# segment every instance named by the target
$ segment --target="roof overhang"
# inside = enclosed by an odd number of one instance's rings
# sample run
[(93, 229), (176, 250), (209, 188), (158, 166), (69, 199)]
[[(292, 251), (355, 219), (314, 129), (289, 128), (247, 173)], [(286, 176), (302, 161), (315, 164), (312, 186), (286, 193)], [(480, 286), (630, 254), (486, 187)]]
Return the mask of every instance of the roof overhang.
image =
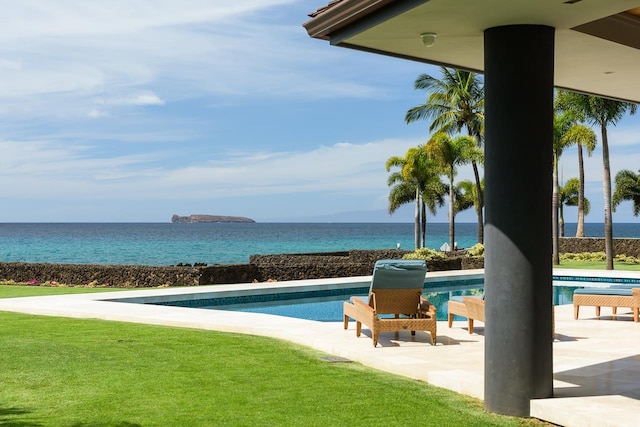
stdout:
[[(640, 0), (482, 0), (335, 0), (311, 14), (311, 19), (303, 25), (311, 37), (326, 40), (335, 45), (433, 64), (482, 72), (484, 67), (484, 30), (494, 27), (520, 24), (547, 25), (556, 28), (555, 61), (555, 87), (640, 103)], [(432, 47), (425, 47), (420, 36), (424, 32), (437, 33), (437, 40)]]

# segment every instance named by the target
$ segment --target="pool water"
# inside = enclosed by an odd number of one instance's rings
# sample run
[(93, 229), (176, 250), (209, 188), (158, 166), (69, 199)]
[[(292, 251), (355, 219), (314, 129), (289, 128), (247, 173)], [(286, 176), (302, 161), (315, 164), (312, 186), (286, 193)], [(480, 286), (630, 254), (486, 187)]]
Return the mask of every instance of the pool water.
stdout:
[[(257, 303), (253, 304), (244, 304), (205, 306), (199, 308), (260, 313), (324, 322), (343, 321), (343, 302), (347, 301), (350, 297), (340, 296), (329, 297)], [(452, 296), (471, 295), (482, 295), (483, 288), (475, 289), (427, 293), (423, 294), (437, 309), (437, 320), (447, 320), (448, 315), (447, 308), (447, 303)], [(580, 286), (553, 286), (553, 293), (554, 305), (571, 304), (574, 290)], [(357, 297), (367, 301), (367, 295), (355, 295)], [(463, 320), (458, 315), (453, 320)]]

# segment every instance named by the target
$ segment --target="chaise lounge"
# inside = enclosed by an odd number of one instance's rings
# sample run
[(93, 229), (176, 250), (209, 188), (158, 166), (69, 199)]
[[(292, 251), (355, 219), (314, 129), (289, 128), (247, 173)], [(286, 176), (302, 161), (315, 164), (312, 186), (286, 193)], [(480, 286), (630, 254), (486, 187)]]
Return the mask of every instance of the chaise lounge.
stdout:
[(468, 320), (468, 328), (469, 334), (472, 334), (474, 329), (474, 319), (485, 323), (485, 303), (484, 299), (471, 297), (469, 296), (464, 296), (462, 299), (466, 307)]
[(375, 264), (368, 297), (368, 303), (354, 296), (343, 304), (344, 322), (344, 329), (347, 330), (350, 317), (356, 321), (356, 337), (361, 336), (362, 323), (371, 330), (374, 348), (377, 345), (380, 333), (408, 330), (414, 335), (416, 330), (426, 331), (430, 333), (432, 344), (435, 345), (437, 324), (435, 306), (422, 296), (424, 282), (426, 271), (426, 262), (418, 260), (379, 260)]
[[(484, 321), (484, 311), (482, 311), (482, 317), (470, 317), (467, 307), (465, 303), (465, 298), (477, 299), (483, 302), (484, 296), (476, 296), (478, 297), (470, 296), (455, 296), (447, 302), (448, 316), (448, 327), (451, 328), (453, 324), (454, 316), (464, 317), (468, 319), (469, 331), (470, 334), (473, 333), (473, 322), (474, 318), (481, 321)], [(473, 312), (477, 313), (477, 309)]]
[[(474, 330), (474, 320), (485, 322), (485, 302), (484, 297), (462, 296), (461, 301), (451, 300), (449, 302), (449, 310), (453, 308), (454, 312), (449, 311), (449, 327), (452, 326), (453, 315), (455, 314), (467, 317), (468, 321), (468, 330), (469, 334), (472, 334)], [(555, 310), (552, 308), (552, 336), (555, 336)], [(460, 307), (461, 304), (464, 307)]]
[(640, 305), (640, 288), (634, 288), (623, 286), (613, 286), (609, 288), (580, 288), (575, 290), (573, 295), (574, 313), (574, 319), (578, 320), (579, 310), (580, 306), (594, 306), (596, 310), (596, 317), (600, 318), (601, 307), (611, 307), (613, 316), (617, 315), (617, 307), (628, 307), (632, 310), (634, 322), (638, 322)]

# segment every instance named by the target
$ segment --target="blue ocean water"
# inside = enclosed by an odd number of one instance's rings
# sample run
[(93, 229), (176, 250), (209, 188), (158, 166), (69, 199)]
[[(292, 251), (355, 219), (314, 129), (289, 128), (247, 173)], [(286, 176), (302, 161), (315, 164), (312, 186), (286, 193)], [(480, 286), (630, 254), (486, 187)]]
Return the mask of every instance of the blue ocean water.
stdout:
[[(413, 224), (409, 223), (205, 223), (198, 224), (160, 223), (0, 223), (0, 262), (29, 262), (166, 266), (180, 263), (235, 264), (248, 262), (250, 255), (261, 254), (302, 253), (341, 251), (357, 249), (393, 249), (399, 242), (403, 249), (414, 249)], [(428, 223), (426, 247), (437, 249), (448, 240), (448, 223)], [(462, 248), (473, 246), (477, 241), (476, 223), (456, 223), (456, 243)], [(614, 237), (640, 237), (640, 224), (614, 224)], [(585, 235), (592, 237), (601, 237), (604, 229), (602, 224), (585, 224)], [(566, 236), (575, 235), (575, 224), (566, 224)]]

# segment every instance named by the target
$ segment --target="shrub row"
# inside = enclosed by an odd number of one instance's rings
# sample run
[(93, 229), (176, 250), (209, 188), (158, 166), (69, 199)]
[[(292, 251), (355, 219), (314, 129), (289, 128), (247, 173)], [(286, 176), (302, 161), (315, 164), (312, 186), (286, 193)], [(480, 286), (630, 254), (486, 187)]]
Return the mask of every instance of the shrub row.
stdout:
[[(559, 251), (561, 254), (566, 253), (590, 253), (605, 252), (605, 245), (604, 238), (559, 238)], [(640, 239), (636, 238), (613, 238), (614, 254), (624, 254), (628, 256), (640, 257)]]

